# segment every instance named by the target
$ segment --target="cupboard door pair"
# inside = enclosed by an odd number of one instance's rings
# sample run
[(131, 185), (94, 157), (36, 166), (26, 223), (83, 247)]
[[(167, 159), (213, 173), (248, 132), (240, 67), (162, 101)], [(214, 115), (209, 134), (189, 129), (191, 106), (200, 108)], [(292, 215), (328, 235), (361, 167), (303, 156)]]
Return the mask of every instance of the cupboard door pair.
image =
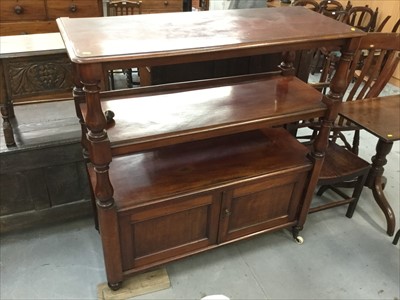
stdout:
[(290, 172), (261, 179), (255, 180), (228, 188), (224, 192), (216, 191), (184, 197), (163, 200), (157, 203), (147, 205), (119, 213), (121, 246), (123, 266), (124, 270), (147, 268), (152, 265), (157, 265), (213, 247), (218, 244), (250, 235), (270, 230), (288, 227), (295, 224), (308, 172), (304, 171)]

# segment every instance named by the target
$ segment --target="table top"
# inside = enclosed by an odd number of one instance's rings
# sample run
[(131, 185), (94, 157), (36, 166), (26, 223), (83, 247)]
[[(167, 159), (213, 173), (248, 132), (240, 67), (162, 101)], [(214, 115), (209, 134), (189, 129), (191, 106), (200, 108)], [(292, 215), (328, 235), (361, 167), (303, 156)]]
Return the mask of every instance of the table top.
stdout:
[(302, 7), (283, 7), (281, 8), (264, 8), (202, 11), (194, 13), (186, 12), (93, 18), (58, 18), (57, 22), (71, 60), (76, 63), (89, 63), (131, 60), (140, 65), (145, 59), (158, 59), (158, 63), (170, 64), (181, 62), (189, 62), (197, 54), (197, 61), (231, 57), (261, 54), (267, 49), (271, 52), (280, 52), (284, 49), (300, 49), (315, 48), (332, 41), (361, 36), (365, 33), (345, 24), (326, 17)]
[(350, 120), (379, 138), (388, 142), (395, 141), (400, 139), (400, 95), (393, 95), (389, 96), (353, 101), (345, 102), (341, 104), (341, 110), (340, 115)]
[(31, 34), (27, 35), (5, 36), (0, 36), (0, 58), (20, 57), (27, 56), (40, 55), (52, 53), (64, 53), (66, 52), (64, 43), (61, 37), (60, 33), (45, 33), (43, 34)]

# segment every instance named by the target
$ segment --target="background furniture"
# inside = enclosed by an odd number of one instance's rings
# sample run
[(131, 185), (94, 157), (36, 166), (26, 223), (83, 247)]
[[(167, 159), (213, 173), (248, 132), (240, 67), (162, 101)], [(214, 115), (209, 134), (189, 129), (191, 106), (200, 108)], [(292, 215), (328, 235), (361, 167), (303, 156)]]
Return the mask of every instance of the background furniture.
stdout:
[(372, 159), (372, 166), (366, 182), (366, 184), (372, 191), (375, 199), (377, 203), (382, 210), (387, 220), (387, 232), (390, 237), (394, 234), (395, 226), (395, 216), (392, 209), (383, 192), (386, 180), (383, 176), (386, 157), (390, 152), (394, 141), (400, 140), (400, 122), (399, 118), (400, 112), (400, 94), (391, 96), (381, 97), (348, 102), (343, 103), (341, 108), (340, 115), (361, 127), (379, 138), (376, 148), (376, 154)]
[[(101, 93), (98, 85), (103, 69), (159, 65), (257, 55), (284, 51), (288, 49), (312, 49), (322, 44), (348, 45), (338, 76), (343, 76), (352, 53), (362, 32), (349, 30), (348, 26), (301, 8), (287, 8), (214, 11), (191, 14), (174, 14), (174, 23), (170, 23), (170, 14), (133, 16), (121, 18), (57, 19), (59, 28), (74, 66), (76, 90), (75, 97), (77, 111), (82, 127), (82, 144), (90, 160), (88, 166), (97, 208), (100, 235), (102, 239), (107, 276), (110, 287), (118, 290), (124, 277), (167, 262), (259, 233), (291, 227), (294, 236), (300, 243), (299, 232), (304, 224), (323, 160), (330, 123), (336, 117), (339, 94), (329, 94), (322, 104), (321, 94), (292, 75), (294, 57), (292, 52), (285, 53), (280, 72), (218, 79)], [(298, 142), (284, 129), (274, 127), (309, 117), (323, 117), (326, 121), (311, 152)], [(123, 53), (114, 54), (111, 46), (121, 41), (133, 43)], [(112, 110), (116, 116), (107, 123), (103, 112)], [(89, 35), (82, 28), (98, 27), (97, 35)], [(302, 24), (302, 32), (288, 30), (294, 24)], [(337, 79), (334, 91), (341, 92), (345, 89)], [(317, 22), (325, 36), (314, 29)], [(121, 30), (121, 28), (145, 28), (146, 30)]]
[(361, 7), (363, 6), (352, 6), (348, 11), (346, 17), (344, 21), (345, 22), (350, 25), (366, 32), (371, 32), (375, 31), (376, 23), (377, 22), (378, 8), (374, 11), (370, 8), (367, 6)]
[(115, 16), (142, 14), (141, 7), (142, 1), (118, 1), (112, 0), (108, 2), (107, 3), (107, 16)]
[[(319, 182), (322, 186), (316, 194), (321, 195), (328, 189), (332, 190), (343, 198), (343, 202), (336, 202), (337, 205), (352, 203), (349, 207), (347, 217), (351, 216), (369, 171), (369, 164), (361, 159), (356, 155), (352, 155), (349, 151), (358, 154), (358, 150), (360, 135), (360, 126), (342, 117), (338, 117), (332, 127), (333, 132), (321, 173)], [(360, 44), (352, 61), (348, 72), (347, 85), (349, 86), (345, 97), (345, 101), (351, 102), (355, 101), (360, 102), (369, 97), (377, 97), (385, 86), (392, 75), (399, 61), (400, 41), (400, 35), (392, 33), (370, 33), (362, 37)], [(342, 155), (329, 155), (331, 147), (340, 147), (335, 143), (340, 140), (345, 149), (335, 151)], [(306, 121), (301, 126), (308, 126), (316, 131), (320, 125), (318, 120), (312, 120), (312, 122)], [(350, 144), (347, 140), (345, 132), (353, 132), (353, 140)], [(345, 194), (341, 188), (353, 188), (353, 196)], [(335, 202), (331, 202), (332, 206), (328, 204), (328, 208), (333, 206)], [(318, 87), (320, 84), (312, 85)], [(323, 205), (318, 208), (324, 208)], [(313, 207), (310, 211), (314, 211)], [(367, 53), (366, 57), (363, 56)]]
[(96, 17), (103, 16), (103, 5), (101, 0), (0, 0), (0, 36), (37, 33), (58, 32), (58, 29), (54, 19), (61, 16), (68, 17)]
[(63, 42), (59, 33), (49, 33), (47, 34), (38, 34), (0, 37), (1, 48), (0, 57), (0, 92), (1, 97), (0, 101), (1, 113), (3, 120), (3, 129), (6, 145), (11, 146), (16, 145), (12, 125), (12, 121), (14, 117), (14, 105), (20, 104), (70, 99), (73, 85), (71, 64), (67, 56)]
[[(358, 49), (351, 64), (346, 81), (348, 86), (347, 93), (344, 98), (348, 102), (369, 98), (378, 97), (380, 93), (386, 85), (392, 76), (398, 65), (400, 60), (400, 34), (396, 33), (369, 33), (362, 38)], [(333, 141), (340, 140), (346, 148), (356, 154), (358, 153), (359, 139), (359, 127), (345, 118), (339, 117), (333, 127)], [(344, 134), (345, 131), (354, 133), (352, 141), (348, 142), (348, 138)], [(317, 88), (328, 85), (325, 83), (313, 85)]]
[[(191, 11), (191, 1), (177, 0), (138, 0), (136, 1), (127, 1), (130, 2), (135, 2), (140, 3), (141, 14), (165, 13), (172, 12)], [(109, 2), (114, 2), (113, 0), (104, 1), (107, 8)]]
[(302, 6), (306, 8), (310, 9), (314, 11), (319, 12), (320, 8), (319, 4), (317, 1), (313, 0), (296, 0), (290, 5), (295, 6)]
[(91, 214), (90, 192), (87, 175), (80, 147), (80, 129), (75, 120), (75, 112), (69, 109), (72, 96), (72, 67), (66, 53), (64, 44), (59, 33), (7, 36), (0, 37), (0, 104), (3, 121), (3, 132), (0, 136), (0, 193), (1, 203), (0, 216), (1, 232), (24, 229), (32, 226), (64, 221)]
[[(141, 4), (142, 6), (142, 1), (118, 1), (112, 0), (106, 3), (107, 7), (107, 16), (117, 16), (134, 15), (138, 15), (142, 13)], [(126, 75), (127, 87), (131, 87), (135, 84), (140, 84), (140, 81), (133, 81), (133, 68), (127, 68), (129, 69), (119, 70)], [(119, 71), (115, 70), (109, 70), (110, 82), (110, 89), (113, 90), (115, 89), (115, 83), (114, 74)], [(135, 69), (137, 76), (138, 74), (137, 69)]]

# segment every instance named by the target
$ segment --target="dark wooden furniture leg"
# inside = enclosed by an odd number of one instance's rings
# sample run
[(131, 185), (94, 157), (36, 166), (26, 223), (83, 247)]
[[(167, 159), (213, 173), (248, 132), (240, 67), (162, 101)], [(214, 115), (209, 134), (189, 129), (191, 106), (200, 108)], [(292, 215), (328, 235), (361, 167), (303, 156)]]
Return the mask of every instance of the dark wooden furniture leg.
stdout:
[(13, 130), (12, 126), (9, 119), (14, 117), (14, 112), (13, 108), (12, 103), (9, 99), (6, 88), (5, 81), (3, 66), (2, 62), (0, 62), (0, 85), (1, 95), (0, 104), (1, 116), (3, 120), (3, 130), (5, 142), (7, 146), (14, 146), (15, 142)]
[(394, 239), (392, 243), (395, 245), (397, 245), (398, 242), (400, 238), (400, 229), (399, 229), (396, 234)]
[(383, 166), (387, 163), (386, 157), (390, 152), (394, 142), (390, 142), (379, 139), (376, 148), (376, 155), (372, 157), (372, 166), (366, 182), (366, 186), (372, 190), (375, 200), (383, 212), (386, 218), (387, 224), (387, 233), (389, 236), (393, 236), (395, 228), (395, 216), (392, 209), (385, 196), (383, 192), (383, 186), (387, 180), (383, 175), (384, 170)]

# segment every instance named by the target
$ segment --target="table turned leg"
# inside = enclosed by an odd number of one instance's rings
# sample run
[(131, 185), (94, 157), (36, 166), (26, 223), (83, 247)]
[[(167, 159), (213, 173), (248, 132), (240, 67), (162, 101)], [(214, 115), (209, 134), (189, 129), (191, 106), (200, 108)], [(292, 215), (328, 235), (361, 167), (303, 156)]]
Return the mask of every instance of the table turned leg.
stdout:
[(386, 218), (387, 224), (387, 233), (390, 237), (394, 234), (395, 226), (395, 216), (392, 209), (385, 196), (383, 192), (383, 184), (385, 183), (385, 179), (383, 176), (384, 169), (383, 167), (387, 162), (386, 157), (390, 152), (394, 142), (387, 142), (379, 138), (376, 148), (376, 155), (372, 157), (372, 166), (369, 173), (368, 177), (366, 181), (366, 186), (372, 190), (375, 200), (383, 212)]

